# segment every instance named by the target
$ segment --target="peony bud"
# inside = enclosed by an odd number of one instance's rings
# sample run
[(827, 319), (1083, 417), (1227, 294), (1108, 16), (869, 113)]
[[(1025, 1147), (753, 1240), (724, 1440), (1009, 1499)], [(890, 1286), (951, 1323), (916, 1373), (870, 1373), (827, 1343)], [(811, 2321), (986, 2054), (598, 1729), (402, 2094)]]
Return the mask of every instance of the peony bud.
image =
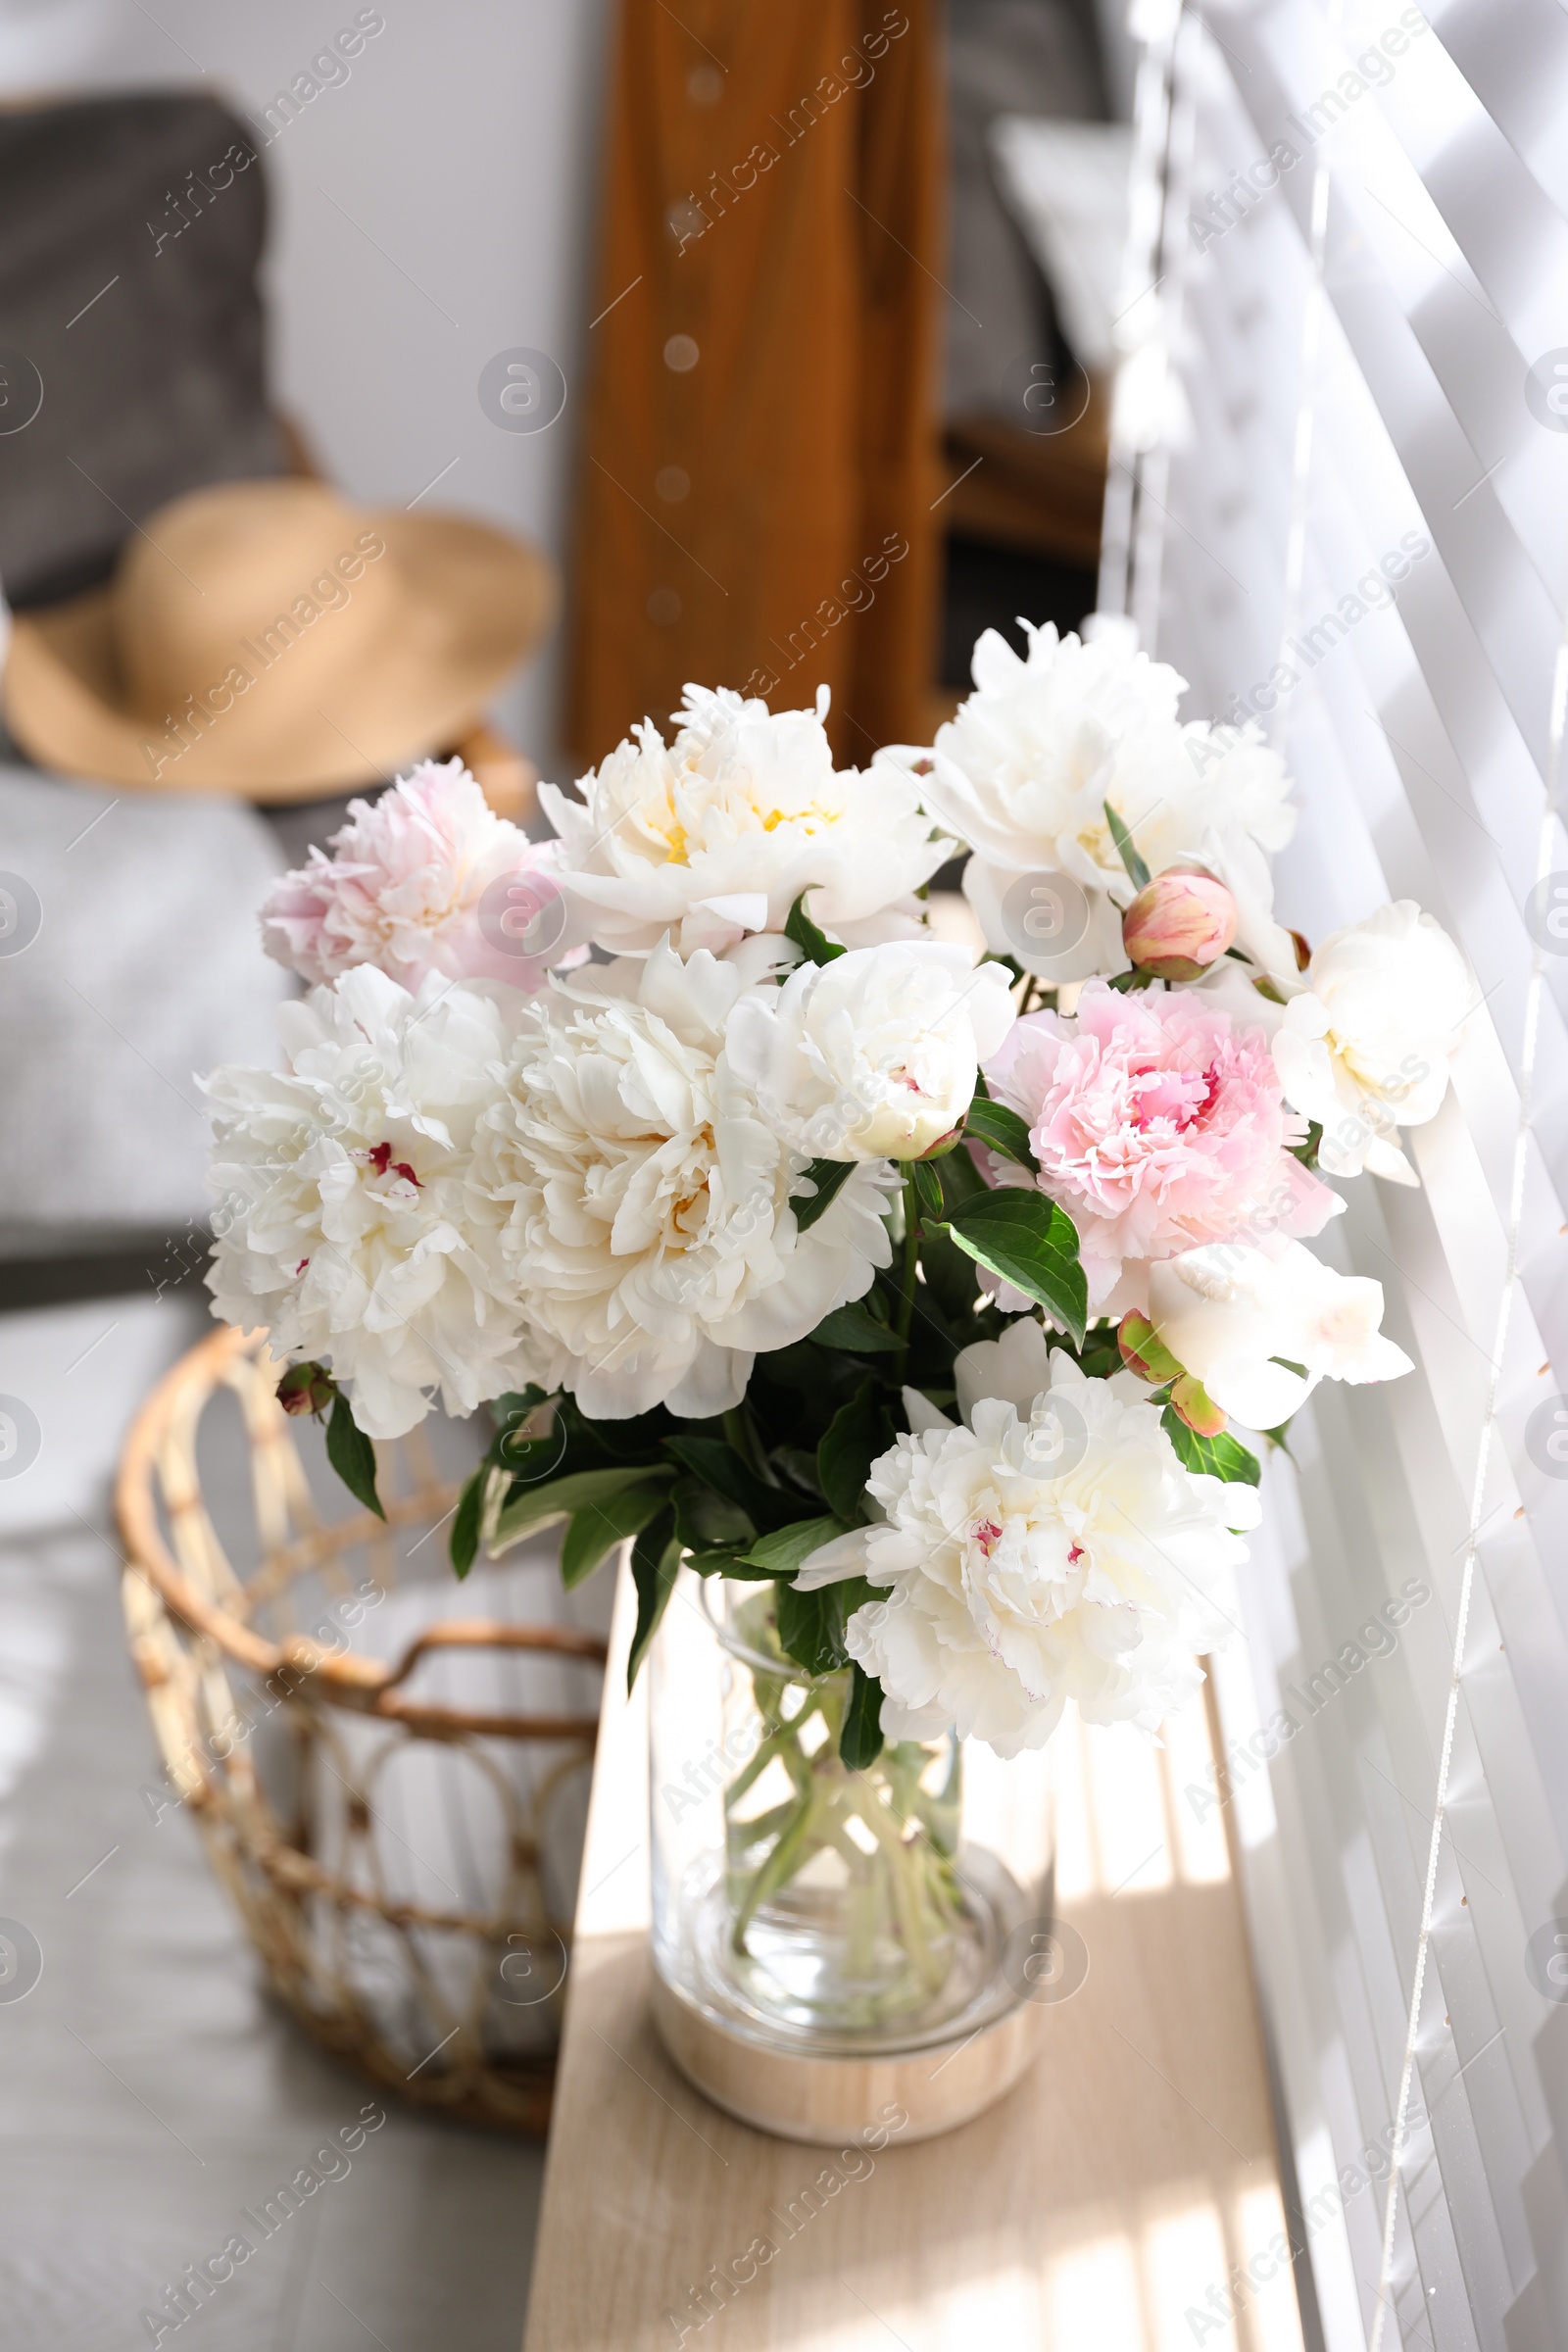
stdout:
[(295, 1417), (309, 1414), (319, 1416), (338, 1395), (337, 1384), (325, 1367), (313, 1360), (292, 1365), (280, 1380), (276, 1392), (277, 1400), (285, 1413)]
[(1195, 980), (1223, 955), (1237, 935), (1237, 908), (1230, 890), (1222, 883), (1204, 871), (1169, 869), (1147, 884), (1129, 906), (1122, 920), (1123, 946), (1134, 966), (1168, 980)]
[(1148, 1317), (1131, 1309), (1122, 1319), (1117, 1331), (1117, 1344), (1124, 1367), (1146, 1382), (1158, 1387), (1182, 1374), (1183, 1367), (1159, 1340), (1155, 1327)]
[(1179, 1418), (1199, 1436), (1216, 1437), (1226, 1429), (1228, 1416), (1212, 1399), (1202, 1385), (1192, 1374), (1184, 1374), (1172, 1387), (1171, 1403)]

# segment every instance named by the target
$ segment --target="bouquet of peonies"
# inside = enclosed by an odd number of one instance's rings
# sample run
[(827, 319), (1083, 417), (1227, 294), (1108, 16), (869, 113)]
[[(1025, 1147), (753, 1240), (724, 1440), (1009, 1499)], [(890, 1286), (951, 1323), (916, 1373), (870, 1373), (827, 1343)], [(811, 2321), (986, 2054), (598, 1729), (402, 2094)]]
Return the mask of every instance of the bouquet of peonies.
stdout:
[[(1047, 1740), (1070, 1697), (1088, 1721), (1156, 1724), (1200, 1680), (1193, 1656), (1224, 1636), (1213, 1584), (1257, 1517), (1258, 1455), (1232, 1425), (1275, 1441), (1319, 1380), (1379, 1381), (1410, 1368), (1381, 1330), (1381, 1286), (1336, 1274), (1304, 1247), (1345, 1204), (1324, 1176), (1416, 1181), (1397, 1135), (1437, 1112), (1473, 992), (1457, 948), (1409, 901), (1307, 947), (1275, 919), (1269, 859), (1292, 832), (1287, 775), (1255, 731), (1179, 721), (1181, 679), (1111, 633), (1090, 643), (1031, 628), (1024, 660), (989, 632), (975, 649), (974, 691), (929, 751), (884, 751), (865, 771), (834, 769), (822, 716), (690, 687), (670, 745), (646, 724), (569, 797), (543, 788), (558, 838), (540, 847), (495, 816), (459, 763), (418, 767), (278, 886), (262, 916), (267, 949), (314, 985), (283, 1016), (288, 1069), (215, 1074), (215, 1309), (295, 1359), (278, 1392), (290, 1410), (327, 1412), (330, 1456), (363, 1501), (377, 1506), (373, 1447), (432, 1411), (489, 1408), (495, 1435), (452, 1523), (455, 1569), (564, 1520), (563, 1575), (573, 1586), (628, 1538), (639, 1601), (634, 1674), (681, 1567), (765, 1587), (777, 1651), (808, 1675), (841, 1678), (837, 1750), (848, 1768), (953, 1728), (1010, 1756)], [(926, 889), (958, 851), (985, 956), (934, 935)]]

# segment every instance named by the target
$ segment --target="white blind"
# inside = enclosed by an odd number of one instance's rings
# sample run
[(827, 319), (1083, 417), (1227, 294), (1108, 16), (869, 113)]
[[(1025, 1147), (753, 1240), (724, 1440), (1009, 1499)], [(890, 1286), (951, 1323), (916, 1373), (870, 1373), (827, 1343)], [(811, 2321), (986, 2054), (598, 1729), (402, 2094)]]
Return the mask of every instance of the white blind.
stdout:
[(1257, 715), (1298, 778), (1299, 834), (1276, 869), (1281, 915), (1313, 939), (1396, 897), (1417, 898), (1465, 947), (1478, 1002), (1445, 1112), (1410, 1140), (1419, 1193), (1360, 1179), (1321, 1249), (1387, 1289), (1386, 1327), (1416, 1360), (1416, 1374), (1384, 1389), (1319, 1389), (1270, 1478), (1268, 1526), (1235, 1596), (1248, 1643), (1218, 1667), (1247, 1892), (1296, 2178), (1296, 2240), (1307, 2330), (1337, 2352), (1369, 2345), (1559, 2352), (1568, 2342), (1568, 2014), (1545, 1968), (1568, 1914), (1568, 1474), (1549, 1447), (1553, 1398), (1568, 1391), (1568, 944), (1538, 918), (1568, 859), (1558, 782), (1568, 530), (1568, 16), (1550, 0), (1279, 0), (1196, 11), (1134, 0), (1144, 50), (1135, 196), (1101, 605), (1134, 613), (1147, 643), (1192, 681), (1187, 714)]

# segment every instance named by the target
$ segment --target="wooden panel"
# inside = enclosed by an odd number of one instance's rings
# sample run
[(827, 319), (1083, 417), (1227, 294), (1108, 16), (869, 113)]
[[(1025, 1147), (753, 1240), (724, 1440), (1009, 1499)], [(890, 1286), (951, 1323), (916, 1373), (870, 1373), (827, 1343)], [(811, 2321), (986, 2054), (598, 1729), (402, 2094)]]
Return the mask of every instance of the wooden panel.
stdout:
[(1063, 1909), (1090, 1951), (1089, 1979), (1073, 1999), (1048, 2011), (1044, 2053), (1035, 2071), (1000, 2107), (955, 2133), (917, 2146), (827, 2151), (770, 2139), (729, 2120), (691, 2090), (663, 2055), (648, 2018), (646, 1708), (623, 1695), (630, 1609), (619, 1592), (525, 2352), (654, 2352), (719, 2326), (726, 2352), (971, 2351), (977, 2345), (1081, 2352), (1298, 2352), (1300, 2338), (1289, 2263), (1235, 2319), (1225, 2315), (1227, 2277), (1283, 2230), (1270, 2115), (1243, 1924), (1218, 1811), (1182, 1793), (1199, 1783), (1207, 1752), (1200, 1701), (1154, 1751), (1128, 1735), (1070, 1735), (1062, 1754)]
[(1095, 385), (1083, 416), (1058, 434), (1032, 434), (1003, 416), (971, 414), (950, 419), (945, 444), (951, 484), (937, 506), (948, 533), (1092, 568), (1098, 560), (1107, 460), (1108, 396), (1102, 386)]

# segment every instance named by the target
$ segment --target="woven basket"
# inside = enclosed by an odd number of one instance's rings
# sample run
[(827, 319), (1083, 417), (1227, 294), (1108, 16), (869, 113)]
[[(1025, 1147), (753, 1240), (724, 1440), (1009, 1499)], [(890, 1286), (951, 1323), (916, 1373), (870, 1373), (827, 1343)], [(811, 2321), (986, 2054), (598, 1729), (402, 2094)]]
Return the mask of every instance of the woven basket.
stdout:
[[(122, 1586), (132, 1655), (145, 1687), (166, 1777), (146, 1797), (155, 1816), (188, 1805), (278, 1995), (317, 2041), (397, 2094), (468, 2120), (538, 2133), (548, 2116), (605, 1643), (594, 1631), (567, 1622), (549, 1541), (454, 1584), (438, 1534), (477, 1449), (467, 1431), (438, 1421), (377, 1452), (386, 1525), (364, 1509), (326, 1517), (317, 1502), (342, 1497), (321, 1459), (320, 1432), (282, 1414), (265, 1339), (222, 1329), (191, 1350), (153, 1391), (131, 1428), (121, 1462), (116, 1502), (127, 1562)], [(436, 1450), (459, 1454), (444, 1474)]]

